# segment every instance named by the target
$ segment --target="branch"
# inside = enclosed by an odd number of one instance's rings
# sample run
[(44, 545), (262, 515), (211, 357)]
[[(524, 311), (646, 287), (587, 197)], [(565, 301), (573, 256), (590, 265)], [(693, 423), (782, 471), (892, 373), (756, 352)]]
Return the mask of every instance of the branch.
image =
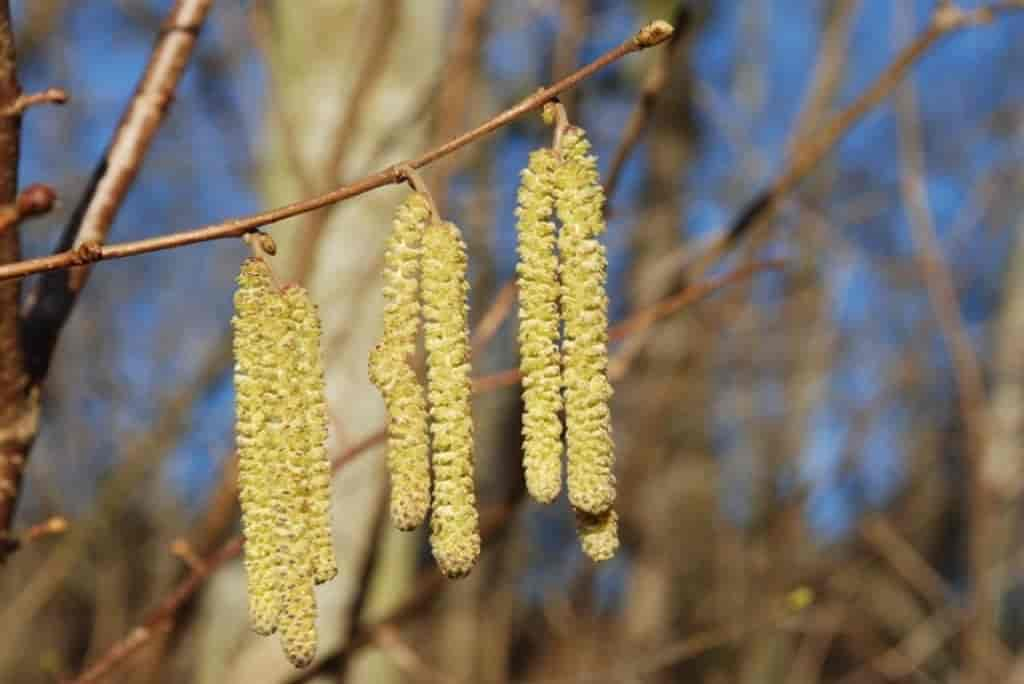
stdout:
[[(9, 537), (10, 524), (27, 456), (36, 435), (40, 406), (39, 396), (26, 372), (19, 326), (19, 313), (21, 296), (20, 283), (0, 284), (0, 536)], [(15, 196), (17, 191), (21, 116), (16, 114), (0, 117), (0, 206), (16, 205)], [(0, 111), (14, 107), (22, 93), (17, 79), (15, 46), (8, 0), (0, 0)], [(0, 235), (0, 264), (6, 265), (20, 260), (20, 237), (15, 225), (19, 217), (14, 216)], [(0, 548), (0, 559), (7, 554)]]
[(418, 157), (395, 164), (351, 184), (342, 186), (328, 193), (268, 211), (173, 234), (107, 246), (99, 244), (81, 243), (78, 249), (69, 249), (51, 256), (28, 260), (0, 267), (0, 281), (21, 278), (31, 274), (59, 270), (90, 263), (163, 250), (218, 239), (238, 237), (261, 227), (334, 204), (384, 186), (404, 182), (404, 177), (398, 171), (399, 167), (422, 168), (497, 130), (523, 115), (538, 109), (564, 91), (573, 87), (596, 72), (627, 55), (659, 44), (669, 39), (674, 31), (668, 22), (658, 21), (647, 26), (621, 45), (560, 81), (539, 91), (477, 127)]
[[(213, 0), (177, 0), (163, 24), (161, 34), (154, 47), (145, 70), (110, 142), (60, 239), (57, 251), (75, 255), (68, 265), (87, 265), (98, 255), (115, 218), (140, 169), (156, 133), (167, 116), (176, 91), (195, 46), (197, 35), (213, 4)], [(72, 271), (44, 276), (36, 287), (23, 325), (28, 371), (37, 384), (45, 377), (58, 337), (90, 272), (86, 267)]]

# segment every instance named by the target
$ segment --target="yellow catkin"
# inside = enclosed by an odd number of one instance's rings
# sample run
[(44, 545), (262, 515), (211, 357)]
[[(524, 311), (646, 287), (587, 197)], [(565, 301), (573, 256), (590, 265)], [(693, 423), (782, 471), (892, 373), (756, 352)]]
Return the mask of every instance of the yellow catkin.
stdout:
[(428, 370), (428, 393), (430, 404), (434, 485), (430, 544), (441, 571), (450, 578), (465, 576), (470, 572), (480, 553), (479, 519), (475, 503), (473, 433), (470, 400), (468, 312), (467, 298), (468, 292), (466, 247), (455, 224), (435, 222), (426, 229), (423, 239), (424, 250), (422, 290)]
[(331, 535), (330, 514), (330, 490), (331, 472), (326, 447), (328, 432), (324, 374), (320, 354), (321, 328), (316, 308), (305, 289), (296, 285), (286, 289), (284, 295), (295, 333), (296, 352), (292, 359), (292, 392), (300, 405), (289, 418), (295, 423), (292, 448), (298, 452), (301, 497), (304, 501), (305, 527), (311, 556), (313, 575), (317, 584), (329, 581), (338, 573)]
[(612, 392), (607, 376), (607, 261), (604, 248), (597, 238), (605, 229), (603, 214), (604, 197), (598, 178), (596, 160), (590, 153), (590, 146), (582, 129), (571, 126), (562, 139), (561, 160), (556, 172), (556, 211), (562, 225), (558, 240), (560, 258), (561, 292), (560, 304), (564, 320), (563, 357), (563, 376), (565, 395), (567, 478), (570, 503), (578, 509), (596, 516), (611, 508), (615, 498), (614, 456), (612, 447), (609, 402)]
[(289, 558), (280, 565), (282, 599), (282, 606), (279, 618), (279, 634), (282, 648), (289, 661), (297, 668), (307, 667), (315, 657), (317, 648), (317, 638), (316, 621), (317, 614), (312, 576), (312, 554), (305, 540), (301, 540), (293, 547)]
[(423, 521), (430, 507), (430, 472), (426, 404), (422, 389), (409, 359), (414, 354), (419, 324), (419, 283), (422, 237), (430, 215), (429, 203), (422, 193), (414, 193), (397, 209), (385, 256), (384, 289), (385, 306), (382, 338), (369, 358), (369, 376), (384, 397), (389, 416), (388, 466), (392, 486), (390, 506), (392, 523), (400, 530), (416, 529)]
[(275, 632), (280, 606), (280, 600), (274, 566), (277, 548), (273, 509), (273, 475), (274, 441), (268, 426), (276, 397), (275, 379), (276, 361), (272, 352), (274, 345), (270, 330), (268, 304), (277, 296), (269, 268), (262, 260), (251, 258), (244, 262), (237, 280), (239, 286), (234, 297), (236, 313), (232, 320), (234, 335), (237, 449), (239, 458), (238, 482), (245, 544), (245, 565), (247, 573), (250, 619), (254, 632), (265, 635)]
[(550, 149), (540, 149), (531, 153), (528, 167), (522, 171), (518, 194), (517, 223), (519, 261), (517, 268), (519, 296), (519, 341), (524, 405), (523, 422), (523, 462), (527, 489), (533, 498), (547, 504), (557, 497), (561, 488), (562, 427), (561, 360), (558, 343), (560, 334), (558, 260), (555, 251), (554, 199), (556, 158)]
[(583, 551), (594, 561), (599, 562), (611, 559), (615, 554), (619, 546), (618, 531), (618, 517), (614, 509), (610, 508), (600, 515), (593, 515), (576, 509), (575, 513), (577, 530)]

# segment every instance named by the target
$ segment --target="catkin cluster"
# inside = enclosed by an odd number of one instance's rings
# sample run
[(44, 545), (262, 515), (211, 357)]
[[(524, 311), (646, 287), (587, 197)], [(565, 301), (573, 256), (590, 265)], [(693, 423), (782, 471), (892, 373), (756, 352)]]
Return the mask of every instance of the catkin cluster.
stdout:
[(315, 656), (317, 639), (314, 586), (336, 576), (337, 567), (331, 541), (329, 501), (330, 471), (326, 453), (327, 421), (323, 371), (320, 359), (320, 327), (316, 309), (305, 290), (295, 286), (280, 291), (274, 283), (268, 265), (260, 259), (250, 258), (243, 263), (235, 296), (236, 314), (233, 318), (239, 484), (252, 629), (263, 636), (278, 631), (285, 654), (296, 667), (306, 667)]
[(605, 230), (603, 214), (604, 196), (599, 182), (596, 162), (583, 129), (571, 126), (564, 130), (557, 150), (540, 149), (531, 154), (528, 167), (523, 171), (519, 190), (518, 237), (519, 336), (524, 406), (524, 467), (527, 489), (536, 500), (549, 503), (560, 491), (562, 439), (560, 411), (564, 410), (568, 495), (576, 514), (577, 527), (584, 551), (595, 560), (608, 560), (618, 547), (617, 517), (612, 508), (615, 498), (614, 459), (609, 407), (612, 389), (607, 376), (607, 258), (599, 237)]
[[(475, 501), (473, 439), (470, 398), (466, 247), (456, 226), (432, 216), (428, 199), (416, 192), (397, 210), (385, 257), (384, 282), (385, 311), (382, 337), (369, 358), (369, 377), (383, 395), (389, 414), (389, 444), (388, 465), (392, 485), (391, 514), (394, 525), (405, 531), (419, 526), (432, 506), (430, 543), (441, 572), (452, 578), (468, 575), (480, 553), (479, 520)], [(427, 354), (427, 384), (426, 399), (410, 359), (415, 350), (421, 313)]]

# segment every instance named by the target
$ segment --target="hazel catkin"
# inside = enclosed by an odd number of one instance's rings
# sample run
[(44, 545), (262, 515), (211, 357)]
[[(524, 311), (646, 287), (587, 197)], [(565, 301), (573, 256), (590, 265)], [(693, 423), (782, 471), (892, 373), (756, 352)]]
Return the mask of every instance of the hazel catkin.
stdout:
[(419, 382), (409, 360), (415, 351), (420, 316), (419, 285), (423, 233), (430, 215), (429, 201), (422, 193), (413, 193), (397, 210), (386, 249), (383, 290), (385, 305), (382, 337), (369, 358), (369, 376), (384, 398), (388, 412), (388, 468), (391, 480), (390, 512), (393, 523), (399, 530), (413, 530), (422, 523), (430, 507), (430, 472), (426, 402)]
[(326, 455), (327, 415), (322, 364), (319, 357), (320, 328), (315, 307), (304, 289), (293, 285), (282, 292), (275, 287), (269, 268), (261, 259), (247, 259), (243, 264), (235, 297), (234, 338), (240, 497), (245, 538), (245, 558), (253, 629), (264, 636), (278, 630), (284, 653), (296, 667), (306, 667), (316, 653), (316, 611), (314, 585), (334, 577), (337, 571), (331, 540), (329, 506), (330, 470)]
[(560, 151), (562, 159), (556, 170), (556, 211), (562, 225), (558, 240), (560, 258), (561, 294), (560, 302), (564, 320), (563, 357), (565, 397), (567, 476), (570, 503), (577, 509), (596, 516), (607, 511), (615, 501), (615, 481), (609, 405), (612, 389), (607, 377), (607, 262), (604, 246), (596, 239), (605, 229), (603, 214), (604, 195), (599, 182), (595, 158), (590, 153), (590, 145), (582, 129), (570, 126), (563, 136)]
[(619, 546), (618, 531), (618, 517), (614, 509), (610, 508), (603, 513), (594, 515), (578, 510), (574, 511), (578, 536), (583, 550), (595, 562), (607, 561), (613, 557)]
[(433, 553), (443, 574), (452, 578), (465, 576), (470, 572), (480, 553), (479, 521), (476, 507), (474, 476), (473, 431), (470, 400), (468, 312), (467, 298), (468, 292), (466, 247), (455, 224), (435, 221), (426, 228), (423, 238), (422, 291), (432, 443), (432, 461), (434, 481), (430, 539)]
[(275, 632), (280, 606), (280, 599), (274, 567), (277, 544), (273, 515), (274, 475), (271, 471), (275, 450), (274, 436), (269, 428), (276, 395), (276, 357), (269, 350), (273, 348), (268, 307), (277, 295), (268, 265), (260, 259), (250, 258), (243, 262), (237, 281), (239, 286), (234, 297), (236, 313), (232, 319), (235, 362), (236, 422), (239, 494), (245, 543), (244, 559), (247, 576), (250, 619), (253, 630), (264, 636)]
[(517, 223), (519, 262), (516, 267), (519, 293), (519, 341), (524, 405), (523, 422), (523, 465), (527, 490), (538, 502), (549, 503), (557, 497), (561, 488), (562, 429), (560, 415), (562, 408), (562, 373), (559, 346), (559, 295), (558, 258), (555, 252), (554, 202), (556, 158), (550, 149), (539, 149), (530, 154), (528, 167), (522, 171), (518, 194)]
[(300, 497), (306, 502), (299, 512), (306, 519), (302, 521), (308, 541), (314, 581), (319, 584), (329, 581), (338, 573), (331, 535), (330, 512), (330, 490), (331, 470), (326, 448), (328, 432), (324, 373), (320, 353), (321, 326), (315, 305), (304, 288), (294, 285), (286, 289), (284, 295), (295, 336), (296, 353), (292, 355), (291, 390), (298, 405), (291, 418), (295, 425), (292, 447), (298, 454)]

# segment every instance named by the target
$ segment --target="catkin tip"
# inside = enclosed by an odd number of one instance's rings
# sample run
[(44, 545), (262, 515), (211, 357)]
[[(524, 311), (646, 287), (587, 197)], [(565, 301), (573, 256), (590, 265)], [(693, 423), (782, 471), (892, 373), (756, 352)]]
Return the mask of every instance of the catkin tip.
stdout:
[(575, 511), (577, 530), (583, 551), (595, 562), (601, 562), (611, 559), (615, 554), (619, 546), (618, 531), (618, 516), (614, 510), (610, 509), (599, 515), (593, 515), (580, 510)]

